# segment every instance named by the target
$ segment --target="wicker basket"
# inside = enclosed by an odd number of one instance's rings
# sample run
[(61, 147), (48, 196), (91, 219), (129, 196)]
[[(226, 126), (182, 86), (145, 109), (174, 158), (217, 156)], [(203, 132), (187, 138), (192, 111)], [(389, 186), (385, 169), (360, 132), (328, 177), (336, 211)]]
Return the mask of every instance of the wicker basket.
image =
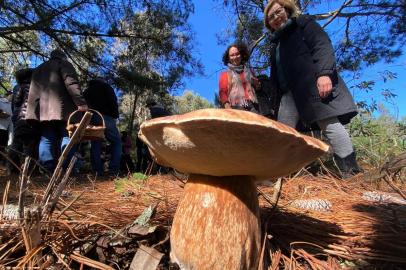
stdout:
[[(100, 117), (102, 121), (102, 125), (101, 126), (89, 125), (85, 128), (84, 134), (81, 140), (83, 141), (90, 140), (104, 140), (105, 138), (104, 131), (105, 133), (105, 121), (101, 113), (95, 110), (91, 109), (88, 110), (94, 112)], [(69, 134), (69, 137), (72, 137), (73, 134), (79, 125), (79, 123), (71, 123), (71, 117), (80, 111), (76, 110), (69, 116), (67, 124), (67, 128), (66, 128)]]

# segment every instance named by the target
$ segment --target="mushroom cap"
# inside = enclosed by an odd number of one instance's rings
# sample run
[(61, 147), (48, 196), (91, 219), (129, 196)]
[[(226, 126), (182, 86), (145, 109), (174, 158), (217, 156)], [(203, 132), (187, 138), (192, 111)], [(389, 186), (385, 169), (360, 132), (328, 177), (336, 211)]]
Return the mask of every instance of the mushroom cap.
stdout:
[(147, 121), (142, 124), (138, 135), (148, 146), (157, 163), (163, 166), (171, 167), (183, 172), (188, 173), (218, 176), (247, 175), (254, 176), (256, 180), (272, 179), (283, 176), (298, 170), (329, 150), (328, 145), (315, 138), (303, 135), (290, 127), (257, 114), (241, 110), (225, 109), (203, 109), (180, 115), (176, 115), (158, 118)]

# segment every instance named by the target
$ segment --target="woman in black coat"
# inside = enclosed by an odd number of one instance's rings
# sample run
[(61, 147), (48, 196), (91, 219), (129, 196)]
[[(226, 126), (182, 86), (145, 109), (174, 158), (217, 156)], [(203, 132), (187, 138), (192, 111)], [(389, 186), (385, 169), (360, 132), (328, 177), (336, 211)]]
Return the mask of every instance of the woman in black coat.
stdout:
[[(16, 71), (15, 76), (17, 84), (13, 89), (12, 102), (12, 117), (14, 138), (10, 147), (9, 148), (9, 156), (15, 165), (20, 165), (20, 153), (22, 152), (26, 155), (36, 159), (38, 154), (38, 144), (40, 136), (39, 127), (36, 122), (28, 123), (25, 119), (30, 85), (33, 69), (31, 68), (27, 68)], [(10, 164), (10, 172), (20, 173), (20, 171), (14, 166)]]
[(315, 21), (311, 16), (299, 15), (298, 9), (292, 0), (274, 0), (269, 2), (265, 9), (264, 16), (265, 26), (270, 30), (272, 46), (271, 59), (271, 78), (282, 94), (277, 120), (294, 128), (301, 121), (308, 125), (317, 124), (324, 132), (331, 144), (336, 162), (344, 179), (361, 171), (356, 161), (352, 143), (343, 125), (347, 124), (357, 113), (356, 105), (344, 82), (337, 72), (333, 47), (327, 34)]

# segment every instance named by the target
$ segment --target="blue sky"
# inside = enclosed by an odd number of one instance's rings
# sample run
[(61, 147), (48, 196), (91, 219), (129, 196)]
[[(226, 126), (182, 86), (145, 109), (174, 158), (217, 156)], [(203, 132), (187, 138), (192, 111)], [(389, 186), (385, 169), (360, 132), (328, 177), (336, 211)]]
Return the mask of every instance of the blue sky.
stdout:
[[(196, 35), (196, 39), (197, 45), (194, 54), (201, 59), (205, 69), (205, 76), (196, 76), (186, 80), (185, 90), (191, 90), (212, 102), (214, 99), (214, 95), (218, 90), (218, 80), (220, 72), (224, 67), (221, 61), (221, 58), (226, 46), (219, 45), (216, 36), (224, 31), (228, 24), (228, 19), (226, 15), (221, 12), (221, 1), (207, 1), (195, 0), (195, 12), (189, 20)], [(373, 91), (369, 93), (361, 93), (357, 90), (354, 94), (356, 100), (367, 100), (376, 99), (379, 104), (385, 101), (380, 94), (380, 89), (392, 89), (397, 96), (395, 99), (395, 106), (386, 103), (385, 106), (394, 114), (398, 114), (399, 117), (406, 116), (406, 56), (402, 55), (395, 63), (387, 64), (380, 63), (362, 71), (362, 78), (370, 80), (380, 78), (380, 72), (388, 68), (392, 71), (397, 73), (397, 78), (385, 83), (378, 79)], [(348, 82), (349, 87), (355, 82)], [(346, 80), (350, 79), (346, 76), (344, 76)]]
[[(216, 35), (226, 28), (227, 22), (225, 18), (221, 15), (219, 11), (215, 11), (216, 7), (213, 1), (205, 1), (195, 0), (195, 12), (190, 19), (192, 27), (196, 34), (196, 38), (197, 44), (195, 54), (198, 58), (200, 58), (204, 66), (205, 76), (196, 76), (187, 80), (185, 86), (187, 90), (192, 90), (210, 101), (214, 101), (214, 95), (218, 90), (218, 80), (220, 71), (224, 66), (221, 60), (225, 47), (217, 44), (217, 39)], [(220, 8), (218, 4), (216, 8)]]

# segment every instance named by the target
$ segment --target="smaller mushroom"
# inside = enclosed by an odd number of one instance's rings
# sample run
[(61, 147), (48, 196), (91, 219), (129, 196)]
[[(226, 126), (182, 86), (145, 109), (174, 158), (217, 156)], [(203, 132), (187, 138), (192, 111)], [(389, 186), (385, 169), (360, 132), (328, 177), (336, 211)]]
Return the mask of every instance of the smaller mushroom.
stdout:
[(298, 170), (329, 150), (328, 145), (314, 138), (302, 135), (293, 129), (282, 124), (250, 112), (227, 109), (204, 109), (181, 115), (177, 115), (159, 118), (144, 122), (141, 126), (139, 136), (148, 146), (157, 163), (191, 174), (185, 186), (184, 196), (179, 203), (173, 222), (171, 232), (171, 259), (179, 264), (182, 269), (258, 269), (261, 234), (259, 216), (259, 206), (256, 189), (256, 182), (278, 178)]

